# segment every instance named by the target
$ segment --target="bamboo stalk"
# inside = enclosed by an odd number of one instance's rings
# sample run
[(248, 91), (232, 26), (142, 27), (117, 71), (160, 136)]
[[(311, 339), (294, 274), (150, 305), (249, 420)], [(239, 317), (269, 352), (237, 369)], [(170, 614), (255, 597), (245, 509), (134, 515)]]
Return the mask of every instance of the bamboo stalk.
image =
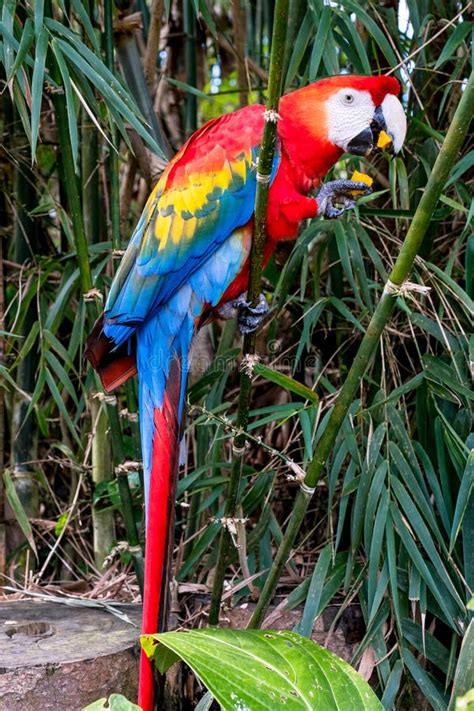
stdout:
[(246, 56), (246, 15), (242, 7), (241, 0), (232, 0), (232, 12), (234, 32), (234, 42), (237, 60), (237, 72), (239, 92), (239, 103), (241, 107), (247, 106), (249, 98), (246, 89), (249, 86), (247, 69), (245, 60)]
[[(110, 450), (110, 442), (107, 429), (107, 417), (102, 403), (94, 397), (92, 404), (93, 441), (92, 446), (92, 478), (96, 487), (100, 484), (112, 480), (112, 473)], [(110, 508), (103, 510), (93, 505), (92, 512), (94, 558), (99, 571), (103, 568), (104, 561), (114, 545), (115, 535), (115, 529), (113, 512)]]
[(151, 134), (160, 148), (163, 154), (160, 158), (164, 156), (168, 158), (171, 157), (172, 153), (169, 143), (161, 127), (157, 116), (154, 109), (153, 103), (145, 77), (142, 63), (134, 34), (124, 30), (122, 33), (117, 35), (117, 53), (125, 80), (141, 111), (148, 124)]
[[(110, 180), (110, 224), (113, 250), (121, 250), (120, 222), (120, 196), (119, 173), (119, 158), (117, 150), (110, 146), (108, 163)], [(114, 49), (113, 26), (113, 0), (104, 0), (104, 24), (105, 46), (105, 61), (106, 65), (111, 72), (114, 72)], [(111, 125), (110, 131), (112, 146), (116, 147), (117, 139), (117, 132), (115, 126)]]
[(121, 512), (125, 528), (129, 550), (133, 560), (134, 568), (140, 590), (143, 594), (144, 570), (143, 555), (134, 516), (132, 497), (128, 480), (128, 473), (126, 467), (123, 466), (125, 461), (125, 454), (121, 427), (116, 403), (107, 404), (107, 413), (111, 435), (113, 459), (115, 465), (115, 469), (121, 505)]
[(296, 498), (291, 517), (257, 605), (248, 626), (257, 629), (262, 622), (275, 590), (283, 568), (289, 557), (312, 496), (333, 448), (339, 431), (356, 394), (357, 390), (377, 348), (382, 333), (394, 309), (398, 294), (397, 287), (403, 284), (409, 275), (429, 224), (436, 205), (468, 131), (474, 108), (474, 71), (466, 86), (411, 223), (388, 281), (394, 286), (385, 289), (372, 317), (349, 372), (337, 398), (329, 420)]
[[(197, 81), (196, 33), (196, 22), (192, 6), (191, 0), (185, 0), (183, 4), (183, 21), (185, 37), (185, 55), (186, 81), (189, 86), (196, 87)], [(197, 97), (190, 92), (187, 92), (185, 102), (185, 137), (187, 138), (197, 129)]]
[[(37, 430), (35, 413), (26, 416), (29, 406), (29, 395), (34, 391), (38, 361), (38, 353), (32, 348), (19, 364), (16, 379), (18, 390), (13, 397), (10, 426), (11, 430), (13, 481), (17, 495), (28, 517), (35, 518), (39, 515), (39, 493), (37, 475), (32, 464), (37, 458)], [(33, 187), (35, 183), (34, 175), (28, 166), (28, 157), (26, 151), (17, 147), (24, 144), (24, 135), (15, 136), (18, 163), (15, 170), (14, 183), (16, 209), (14, 223), (15, 263), (23, 265), (32, 261), (38, 252), (39, 243), (38, 224), (29, 214), (37, 204), (37, 195)], [(6, 532), (7, 553), (13, 550), (24, 541), (24, 535), (16, 521), (16, 517), (7, 504), (5, 517), (8, 523)], [(20, 331), (21, 337), (26, 338), (37, 318), (36, 305), (33, 300), (28, 306)], [(27, 577), (29, 565), (34, 565), (34, 559), (22, 556)], [(18, 566), (19, 571), (24, 566)]]
[[(271, 174), (277, 133), (277, 121), (266, 120), (263, 135), (258, 164), (257, 176), (262, 176), (263, 180), (258, 180), (256, 193), (254, 227), (250, 259), (250, 268), (248, 298), (251, 303), (256, 304), (260, 294), (264, 244), (266, 236), (266, 218), (268, 198), (269, 178)], [(234, 459), (226, 499), (224, 518), (232, 518), (236, 516), (238, 495), (246, 441), (246, 431), (249, 413), (251, 390), (251, 376), (243, 370), (240, 377), (240, 385), (236, 425), (238, 433), (234, 440)], [(282, 68), (285, 54), (286, 34), (288, 19), (289, 0), (277, 0), (275, 8), (270, 66), (267, 111), (278, 112), (282, 81)], [(218, 624), (223, 584), (231, 541), (229, 531), (223, 526), (221, 533), (209, 617), (209, 624)], [(255, 353), (256, 332), (244, 335), (243, 352), (244, 358)]]
[[(123, 437), (118, 410), (118, 403), (108, 403), (106, 409), (109, 425), (112, 444), (112, 452), (117, 474), (117, 482), (121, 506), (121, 510), (128, 544), (132, 557), (136, 576), (141, 593), (143, 593), (144, 570), (143, 555), (134, 516), (132, 498), (126, 470), (119, 468), (124, 464), (125, 456), (123, 444)], [(121, 249), (120, 220), (120, 196), (118, 152), (112, 148), (109, 157), (110, 191), (110, 214), (113, 249)], [(114, 56), (113, 7), (113, 0), (104, 0), (105, 57), (106, 64), (111, 72), (115, 73)], [(112, 144), (115, 146), (117, 139), (117, 132), (113, 124), (110, 131)]]

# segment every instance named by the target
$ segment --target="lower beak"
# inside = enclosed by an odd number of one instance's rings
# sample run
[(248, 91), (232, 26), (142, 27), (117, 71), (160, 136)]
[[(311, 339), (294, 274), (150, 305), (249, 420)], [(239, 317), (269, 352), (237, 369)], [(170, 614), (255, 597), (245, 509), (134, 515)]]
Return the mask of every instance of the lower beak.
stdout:
[(393, 142), (388, 134), (385, 120), (381, 106), (377, 106), (375, 110), (373, 118), (370, 127), (366, 128), (351, 140), (348, 145), (348, 151), (356, 155), (368, 155), (376, 148), (383, 149), (387, 148)]
[(371, 153), (374, 147), (375, 141), (374, 135), (371, 128), (369, 126), (348, 142), (347, 148), (348, 152), (355, 155), (365, 156)]

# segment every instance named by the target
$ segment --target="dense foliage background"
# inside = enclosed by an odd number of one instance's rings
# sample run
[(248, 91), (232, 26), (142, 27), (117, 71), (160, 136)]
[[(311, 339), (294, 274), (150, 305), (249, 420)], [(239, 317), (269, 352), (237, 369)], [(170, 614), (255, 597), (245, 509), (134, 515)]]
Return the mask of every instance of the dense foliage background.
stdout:
[[(0, 30), (1, 133), (0, 266), (0, 463), (5, 466), (0, 491), (0, 573), (9, 587), (136, 600), (141, 569), (142, 512), (136, 384), (131, 382), (114, 398), (104, 398), (82, 356), (85, 338), (97, 315), (122, 249), (166, 160), (202, 121), (265, 97), (273, 10), (272, 0), (153, 0), (21, 2), (2, 0)], [(297, 630), (309, 636), (315, 619), (332, 609), (330, 632), (343, 623), (352, 630), (353, 662), (369, 676), (386, 708), (447, 708), (471, 612), (466, 607), (474, 589), (474, 515), (469, 340), (472, 311), (474, 246), (468, 175), (474, 155), (467, 144), (453, 171), (417, 260), (412, 280), (428, 288), (403, 294), (343, 427), (274, 601), (281, 610), (304, 609)], [(343, 159), (333, 171), (338, 176), (360, 169), (375, 178), (375, 193), (353, 213), (337, 221), (315, 220), (304, 229), (296, 245), (283, 244), (266, 269), (264, 282), (273, 317), (259, 335), (259, 349), (266, 363), (255, 380), (250, 440), (240, 496), (241, 517), (225, 597), (229, 605), (255, 599), (266, 577), (296, 492), (295, 473), (309, 462), (413, 214), (470, 71), (468, 7), (452, 1), (332, 2), (292, 0), (285, 78), (286, 91), (332, 73), (370, 74), (396, 69), (410, 121), (405, 151), (395, 158)], [(178, 487), (175, 570), (180, 619), (195, 626), (205, 624), (230, 463), (238, 380), (239, 338), (233, 322), (210, 325), (196, 345), (186, 428), (187, 456)]]

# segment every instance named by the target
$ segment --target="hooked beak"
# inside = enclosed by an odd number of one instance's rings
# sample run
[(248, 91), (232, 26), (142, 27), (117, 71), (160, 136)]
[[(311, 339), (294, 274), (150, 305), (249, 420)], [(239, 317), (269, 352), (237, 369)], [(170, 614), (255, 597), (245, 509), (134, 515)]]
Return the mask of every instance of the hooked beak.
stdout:
[(393, 149), (394, 153), (398, 153), (402, 146), (406, 135), (407, 126), (405, 113), (401, 104), (397, 97), (392, 94), (387, 94), (381, 105), (376, 107), (370, 126), (362, 131), (348, 143), (348, 151), (356, 155), (367, 155), (377, 148), (383, 150), (391, 145)]

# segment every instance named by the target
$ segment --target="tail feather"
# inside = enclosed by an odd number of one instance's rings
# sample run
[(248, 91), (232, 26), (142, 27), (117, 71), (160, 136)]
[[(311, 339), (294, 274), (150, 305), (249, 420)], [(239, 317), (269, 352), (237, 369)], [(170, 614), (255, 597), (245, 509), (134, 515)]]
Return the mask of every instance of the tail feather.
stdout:
[[(168, 577), (172, 555), (174, 520), (174, 505), (178, 464), (179, 436), (179, 414), (182, 397), (182, 380), (180, 359), (176, 356), (172, 362), (167, 380), (162, 408), (153, 408), (153, 412), (147, 414), (153, 417), (153, 435), (151, 457), (151, 468), (148, 494), (145, 561), (145, 585), (143, 605), (142, 634), (149, 634), (165, 630), (168, 616), (169, 594), (169, 582)], [(152, 711), (154, 703), (154, 689), (152, 665), (142, 650), (140, 659), (139, 706), (145, 711)]]
[(104, 389), (106, 393), (110, 393), (116, 389), (137, 372), (135, 357), (131, 352), (128, 344), (117, 347), (114, 341), (104, 333), (104, 316), (102, 315), (96, 322), (91, 333), (88, 338), (84, 355), (98, 373)]

